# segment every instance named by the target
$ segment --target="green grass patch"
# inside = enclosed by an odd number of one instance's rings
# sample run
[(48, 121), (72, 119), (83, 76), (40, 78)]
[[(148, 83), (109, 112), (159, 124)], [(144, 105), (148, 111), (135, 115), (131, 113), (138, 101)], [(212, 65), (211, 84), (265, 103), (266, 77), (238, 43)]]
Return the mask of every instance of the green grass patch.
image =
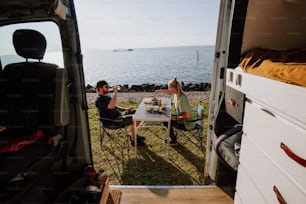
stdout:
[[(137, 155), (135, 155), (135, 150), (127, 138), (120, 134), (116, 135), (113, 139), (106, 137), (103, 140), (103, 146), (100, 145), (100, 130), (97, 112), (93, 103), (89, 103), (89, 114), (91, 141), (94, 165), (96, 169), (102, 169), (106, 170), (110, 178), (110, 184), (115, 185), (200, 185), (204, 184), (203, 177), (204, 173), (206, 137), (207, 131), (207, 121), (204, 122), (204, 129), (202, 133), (202, 142), (194, 137), (187, 141), (184, 132), (180, 132), (178, 139), (179, 145), (169, 147), (167, 155), (167, 147), (164, 142), (166, 135), (166, 131), (162, 129), (157, 128), (139, 129), (138, 134), (146, 137), (146, 146), (137, 148)], [(132, 107), (137, 108), (139, 104), (134, 100), (130, 99), (129, 102), (117, 104), (124, 107)], [(208, 106), (208, 101), (201, 102), (205, 109), (204, 118), (207, 118)], [(191, 106), (196, 107), (196, 102), (191, 101)], [(128, 130), (130, 134), (130, 126)]]

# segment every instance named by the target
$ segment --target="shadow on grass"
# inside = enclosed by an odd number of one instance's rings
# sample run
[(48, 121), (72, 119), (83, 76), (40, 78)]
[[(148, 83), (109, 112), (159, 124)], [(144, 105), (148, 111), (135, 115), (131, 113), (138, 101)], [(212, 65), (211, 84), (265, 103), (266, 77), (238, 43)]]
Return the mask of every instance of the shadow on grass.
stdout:
[[(179, 144), (180, 145), (173, 146), (172, 148), (176, 150), (179, 153), (187, 160), (191, 162), (197, 169), (198, 171), (202, 171), (204, 169), (203, 162), (203, 157), (200, 157), (194, 154), (188, 149), (184, 146)], [(175, 163), (175, 160), (174, 161)]]
[(193, 183), (191, 177), (186, 173), (172, 164), (166, 157), (164, 158), (158, 155), (154, 152), (149, 149), (146, 145), (142, 147), (138, 148), (138, 154), (137, 158), (132, 158), (128, 161), (124, 167), (122, 177), (122, 184), (129, 185), (176, 185), (179, 183), (187, 185), (192, 185)]
[[(204, 184), (203, 180), (204, 170), (204, 153), (192, 142), (188, 142), (182, 145), (173, 146), (169, 146), (167, 155), (167, 146), (164, 144), (165, 132), (159, 131), (153, 131), (140, 132), (146, 137), (146, 146), (138, 147), (136, 157), (134, 147), (130, 145), (129, 139), (122, 137), (117, 137), (104, 142), (103, 146), (98, 148), (95, 159), (96, 161), (96, 166), (100, 166), (107, 171), (111, 179), (111, 184), (114, 185), (199, 185)], [(180, 138), (178, 138), (180, 143)]]
[(103, 156), (102, 156), (110, 169), (108, 172), (109, 173), (111, 177), (115, 177), (121, 184), (122, 182), (122, 173), (123, 175), (122, 167), (126, 165), (126, 163), (130, 158), (130, 147), (128, 147), (129, 144), (127, 138), (122, 144), (122, 140), (118, 140), (118, 141), (112, 139), (112, 140), (109, 141), (107, 145), (103, 145), (101, 149), (103, 153)]

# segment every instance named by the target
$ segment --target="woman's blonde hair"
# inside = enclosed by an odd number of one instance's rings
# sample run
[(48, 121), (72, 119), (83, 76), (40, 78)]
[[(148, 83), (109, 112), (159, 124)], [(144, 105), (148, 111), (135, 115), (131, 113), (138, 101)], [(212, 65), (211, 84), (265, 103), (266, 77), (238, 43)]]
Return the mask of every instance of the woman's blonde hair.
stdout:
[(177, 95), (180, 96), (183, 92), (181, 83), (178, 81), (177, 80), (176, 76), (174, 76), (168, 83), (168, 88), (172, 87), (176, 87), (178, 92)]

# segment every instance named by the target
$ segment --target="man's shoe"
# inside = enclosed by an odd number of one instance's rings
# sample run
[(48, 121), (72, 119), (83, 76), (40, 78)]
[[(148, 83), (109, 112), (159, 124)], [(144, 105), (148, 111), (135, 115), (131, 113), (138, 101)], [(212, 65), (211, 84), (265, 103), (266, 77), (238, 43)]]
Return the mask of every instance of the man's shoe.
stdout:
[(145, 137), (137, 135), (137, 142), (139, 140), (144, 141), (145, 139)]
[[(179, 143), (175, 140), (170, 140), (169, 143), (169, 145), (174, 146), (172, 145), (176, 145)], [(165, 139), (165, 143), (167, 144), (168, 143), (168, 139)]]
[[(145, 143), (142, 141), (137, 141), (137, 146), (145, 146)], [(136, 141), (132, 140), (130, 142), (132, 146), (135, 146), (135, 142)]]

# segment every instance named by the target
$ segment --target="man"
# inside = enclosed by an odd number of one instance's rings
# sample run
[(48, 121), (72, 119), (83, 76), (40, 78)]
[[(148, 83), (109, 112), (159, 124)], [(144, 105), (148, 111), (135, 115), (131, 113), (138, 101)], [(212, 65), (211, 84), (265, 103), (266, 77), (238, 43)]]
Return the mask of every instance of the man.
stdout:
[[(132, 114), (136, 113), (134, 109), (124, 108), (117, 106), (117, 97), (118, 87), (116, 86), (113, 87), (113, 94), (111, 97), (109, 93), (109, 88), (110, 88), (107, 82), (103, 80), (99, 80), (101, 81), (98, 81), (96, 87), (98, 95), (96, 99), (95, 104), (97, 108), (99, 111), (100, 117), (102, 117), (111, 119), (115, 119), (122, 118), (123, 120), (123, 124), (121, 125), (126, 126), (131, 125), (131, 130), (132, 136), (130, 136), (131, 145), (135, 145), (135, 132), (132, 118)], [(144, 145), (144, 137), (137, 136), (137, 145), (140, 146)]]

